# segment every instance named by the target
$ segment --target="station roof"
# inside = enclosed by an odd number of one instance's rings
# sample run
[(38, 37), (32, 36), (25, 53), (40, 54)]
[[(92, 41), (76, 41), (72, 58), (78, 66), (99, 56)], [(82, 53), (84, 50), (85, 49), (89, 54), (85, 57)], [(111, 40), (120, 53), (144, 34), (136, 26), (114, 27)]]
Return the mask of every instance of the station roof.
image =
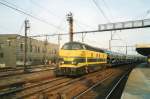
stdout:
[(138, 44), (137, 43), (136, 48), (150, 48), (150, 44)]
[(146, 56), (150, 56), (150, 44), (137, 44), (136, 47), (136, 51), (140, 54)]

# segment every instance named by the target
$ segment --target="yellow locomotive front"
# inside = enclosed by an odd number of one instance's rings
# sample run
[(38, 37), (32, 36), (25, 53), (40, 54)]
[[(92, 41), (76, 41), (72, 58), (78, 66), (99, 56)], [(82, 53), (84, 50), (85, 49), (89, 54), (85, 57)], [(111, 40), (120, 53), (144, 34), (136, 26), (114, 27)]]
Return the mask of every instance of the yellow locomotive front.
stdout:
[(100, 69), (102, 66), (103, 65), (107, 63), (107, 54), (104, 53), (98, 49), (96, 49), (92, 47), (82, 43), (76, 42), (71, 42), (64, 44), (64, 45), (60, 51), (59, 52), (60, 59), (59, 64), (59, 68), (57, 72), (57, 74), (62, 75), (80, 75), (93, 71)]

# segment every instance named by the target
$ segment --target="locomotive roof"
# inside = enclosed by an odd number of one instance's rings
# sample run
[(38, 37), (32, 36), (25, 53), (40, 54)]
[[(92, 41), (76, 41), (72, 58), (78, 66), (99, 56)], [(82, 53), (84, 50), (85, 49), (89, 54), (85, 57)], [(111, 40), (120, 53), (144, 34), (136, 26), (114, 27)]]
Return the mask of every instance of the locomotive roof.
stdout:
[[(90, 47), (94, 49), (102, 52), (107, 54), (114, 55), (121, 55), (122, 56), (123, 55), (124, 57), (125, 54), (111, 51), (106, 49), (99, 48), (91, 46), (87, 44), (80, 42), (75, 41), (71, 42), (68, 42), (64, 44), (72, 44), (70, 43), (74, 44), (73, 43), (84, 45)], [(129, 57), (133, 56), (140, 57), (142, 56), (132, 55), (126, 55)]]
[(69, 42), (64, 44), (72, 44), (70, 43), (74, 44), (73, 43), (84, 45), (88, 47), (92, 48), (96, 50), (98, 50), (102, 52), (104, 52), (104, 50), (100, 48), (91, 46), (87, 44), (81, 42), (73, 41), (74, 42)]

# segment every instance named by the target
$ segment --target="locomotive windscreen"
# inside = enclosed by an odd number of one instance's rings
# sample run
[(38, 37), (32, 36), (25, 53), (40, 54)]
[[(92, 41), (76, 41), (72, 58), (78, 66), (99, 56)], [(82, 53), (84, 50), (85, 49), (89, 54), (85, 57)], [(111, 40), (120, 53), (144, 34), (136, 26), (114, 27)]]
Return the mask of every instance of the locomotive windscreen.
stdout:
[(62, 48), (62, 49), (67, 50), (79, 50), (83, 49), (83, 46), (81, 44), (75, 43), (69, 43), (65, 44)]

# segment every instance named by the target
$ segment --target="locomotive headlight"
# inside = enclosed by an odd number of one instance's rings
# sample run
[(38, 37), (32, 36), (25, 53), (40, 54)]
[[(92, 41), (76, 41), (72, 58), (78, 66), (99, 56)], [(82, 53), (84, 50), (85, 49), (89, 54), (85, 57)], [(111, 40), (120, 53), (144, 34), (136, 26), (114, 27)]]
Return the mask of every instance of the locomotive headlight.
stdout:
[(64, 61), (61, 61), (60, 64), (64, 64)]
[(73, 66), (74, 65), (77, 65), (77, 62), (76, 61), (72, 61)]

